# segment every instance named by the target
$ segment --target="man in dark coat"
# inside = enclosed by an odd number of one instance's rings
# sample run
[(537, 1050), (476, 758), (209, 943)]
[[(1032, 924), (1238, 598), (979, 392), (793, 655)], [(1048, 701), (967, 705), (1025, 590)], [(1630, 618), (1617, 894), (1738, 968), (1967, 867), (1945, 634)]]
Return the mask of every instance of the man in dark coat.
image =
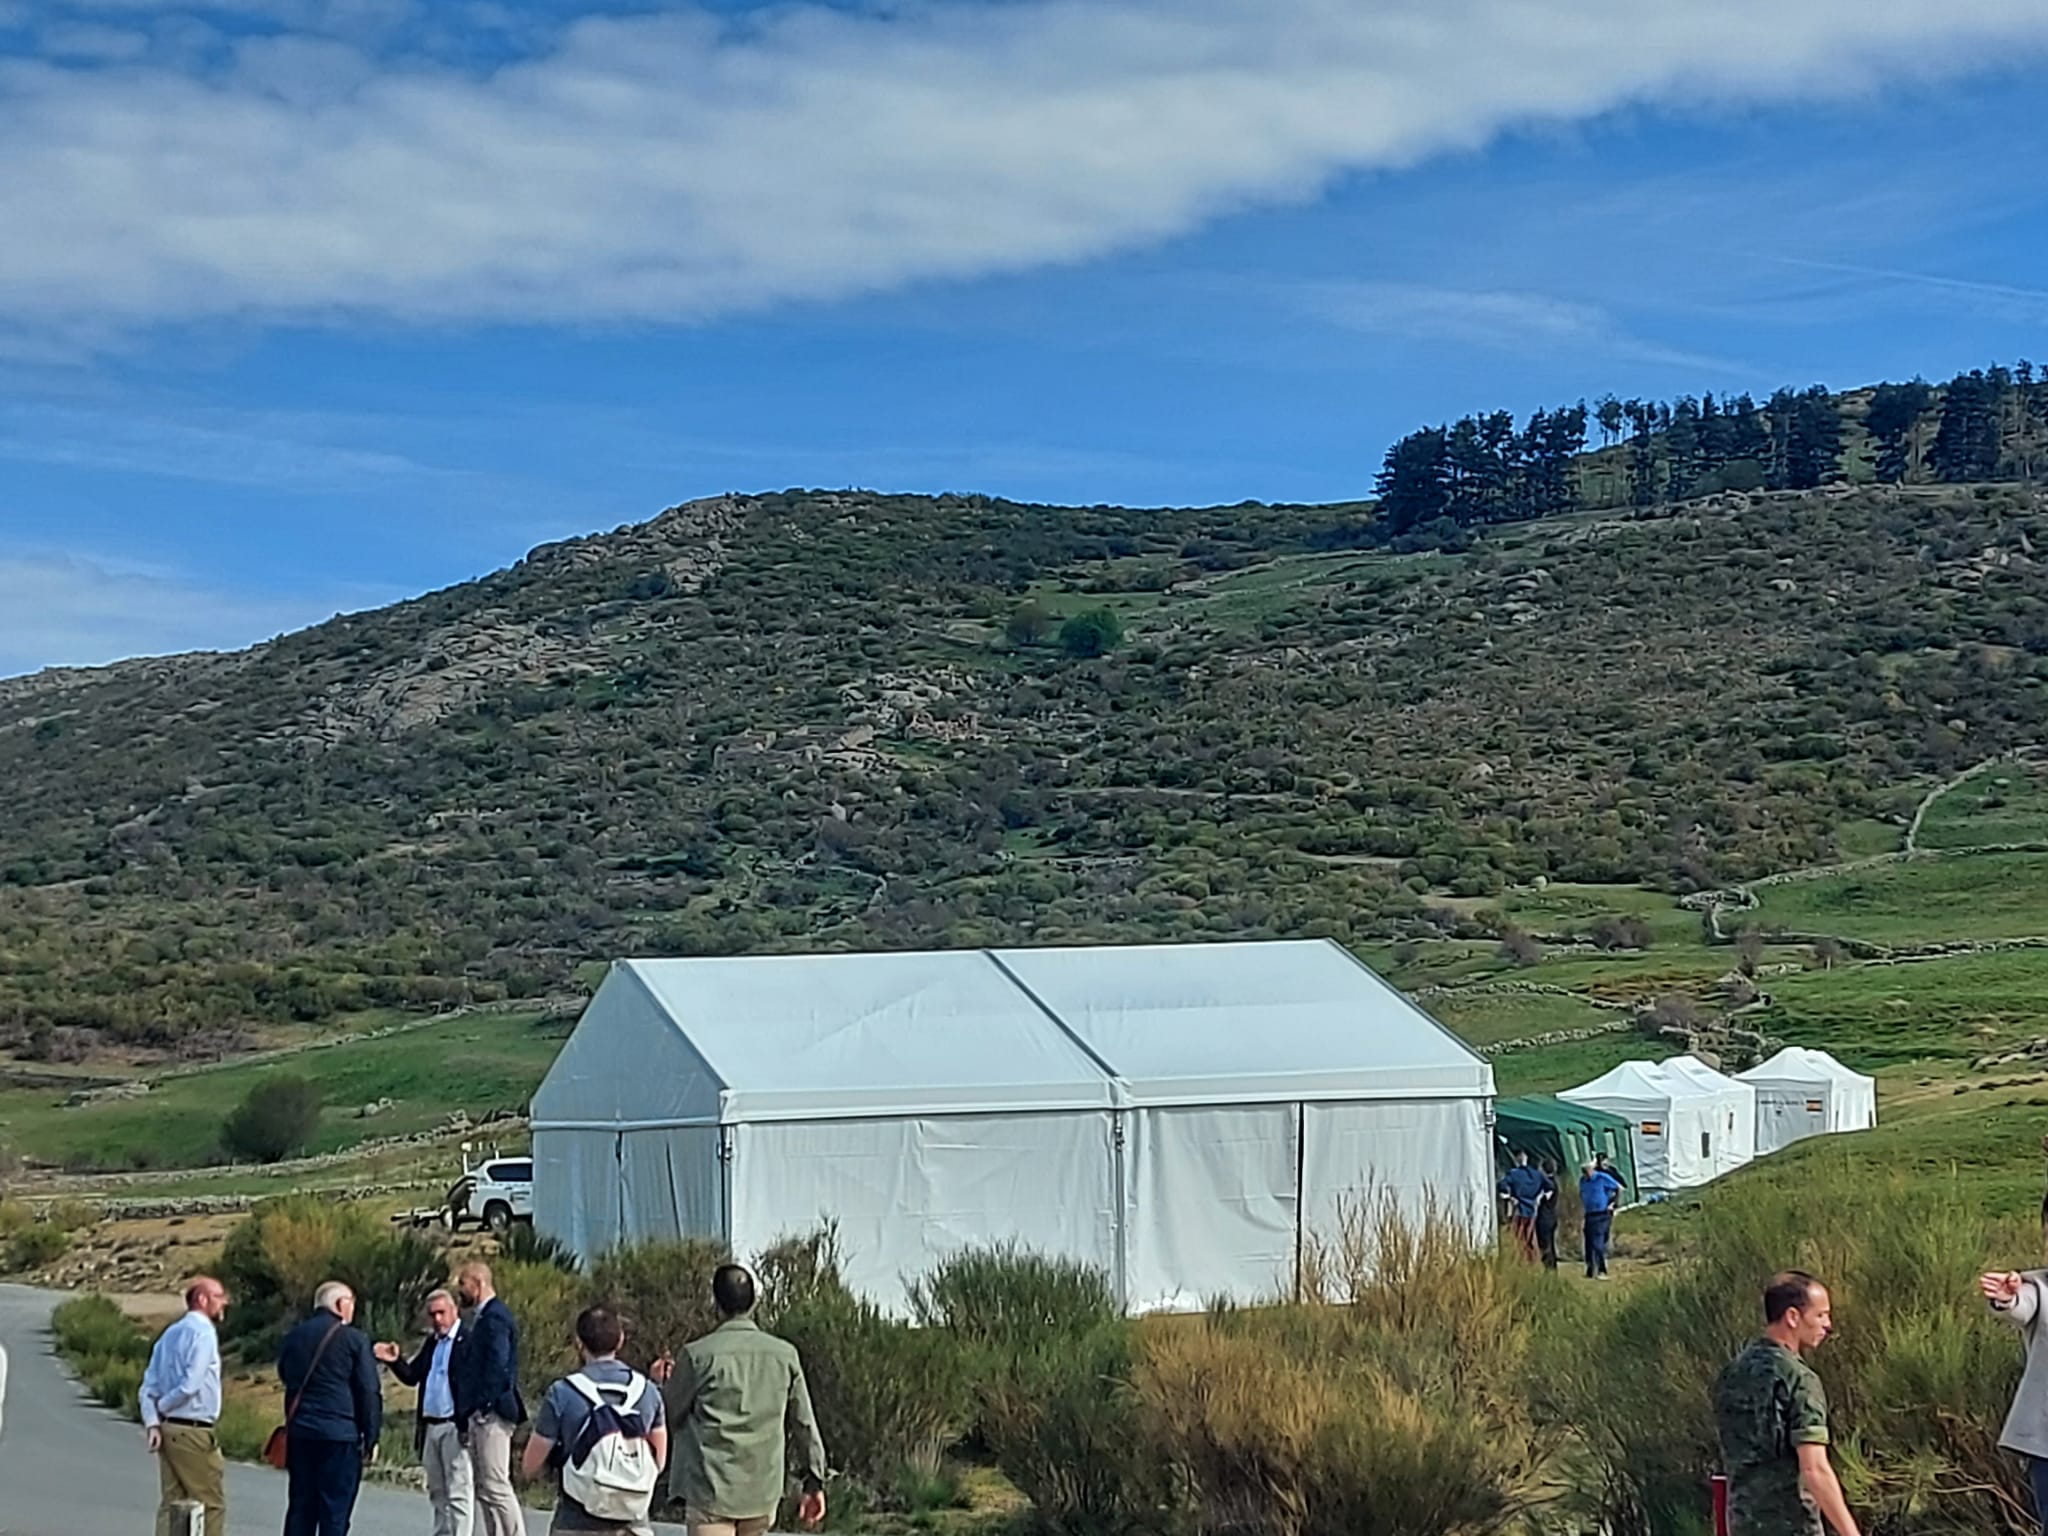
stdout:
[(351, 1326), (357, 1301), (347, 1284), (330, 1280), (316, 1291), (313, 1315), (290, 1331), (281, 1345), (277, 1369), (286, 1394), (289, 1491), (283, 1536), (347, 1536), (365, 1461), (374, 1456), (382, 1428), (382, 1405), (377, 1365), (369, 1340)]
[(518, 1328), (510, 1309), (495, 1295), (490, 1268), (479, 1260), (464, 1264), (456, 1276), (459, 1299), (472, 1311), (467, 1327), (468, 1342), (457, 1355), (454, 1394), (455, 1416), (465, 1435), (473, 1470), (477, 1526), (482, 1536), (525, 1536), (524, 1518), (512, 1480), (511, 1449), (513, 1434), (527, 1416), (518, 1388)]
[(425, 1471), (428, 1495), (434, 1517), (433, 1536), (472, 1536), (473, 1478), (467, 1449), (456, 1418), (453, 1395), (460, 1356), (469, 1339), (461, 1325), (456, 1300), (450, 1292), (441, 1288), (428, 1295), (425, 1306), (431, 1330), (416, 1352), (408, 1359), (394, 1342), (375, 1345), (376, 1358), (403, 1384), (419, 1389), (414, 1438), (415, 1450)]

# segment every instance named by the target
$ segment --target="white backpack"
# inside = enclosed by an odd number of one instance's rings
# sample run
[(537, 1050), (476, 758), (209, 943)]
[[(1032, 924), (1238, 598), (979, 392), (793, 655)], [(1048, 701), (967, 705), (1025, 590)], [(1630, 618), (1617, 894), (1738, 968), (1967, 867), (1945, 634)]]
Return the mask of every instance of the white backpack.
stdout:
[(652, 1383), (636, 1372), (624, 1384), (601, 1386), (581, 1371), (565, 1378), (568, 1384), (590, 1403), (590, 1412), (567, 1450), (562, 1469), (562, 1490), (596, 1520), (640, 1522), (647, 1520), (660, 1471), (653, 1448), (646, 1438), (649, 1426), (639, 1410)]

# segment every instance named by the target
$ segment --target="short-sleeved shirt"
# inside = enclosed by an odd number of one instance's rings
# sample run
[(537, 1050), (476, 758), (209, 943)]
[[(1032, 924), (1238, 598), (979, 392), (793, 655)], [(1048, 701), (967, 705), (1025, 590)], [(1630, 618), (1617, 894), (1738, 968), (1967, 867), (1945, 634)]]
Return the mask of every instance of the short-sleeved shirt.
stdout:
[(1543, 1175), (1535, 1167), (1518, 1165), (1509, 1169), (1501, 1181), (1500, 1190), (1514, 1201), (1514, 1215), (1523, 1218), (1532, 1218), (1536, 1215), (1538, 1202), (1543, 1189)]
[[(534, 1423), (534, 1434), (552, 1443), (557, 1464), (563, 1461), (591, 1413), (590, 1401), (564, 1378), (549, 1385)], [(573, 1498), (563, 1492), (555, 1514), (553, 1529), (568, 1531), (618, 1531), (634, 1529), (633, 1523), (602, 1520), (589, 1515)], [(589, 1361), (581, 1370), (598, 1387), (626, 1385), (635, 1373), (622, 1362), (613, 1359)], [(665, 1412), (661, 1390), (649, 1383), (637, 1404), (624, 1404), (625, 1411), (639, 1410), (644, 1427), (650, 1431), (663, 1425)]]
[(1607, 1170), (1596, 1169), (1593, 1173), (1582, 1177), (1579, 1183), (1580, 1203), (1585, 1215), (1601, 1214), (1611, 1211), (1622, 1190), (1621, 1182)]
[(1800, 1445), (1829, 1444), (1828, 1409), (1824, 1388), (1815, 1372), (1793, 1352), (1768, 1339), (1758, 1339), (1724, 1368), (1716, 1384), (1714, 1403), (1724, 1468), (1729, 1478), (1730, 1525), (1734, 1536), (1821, 1536), (1820, 1515), (1803, 1486), (1797, 1458)]

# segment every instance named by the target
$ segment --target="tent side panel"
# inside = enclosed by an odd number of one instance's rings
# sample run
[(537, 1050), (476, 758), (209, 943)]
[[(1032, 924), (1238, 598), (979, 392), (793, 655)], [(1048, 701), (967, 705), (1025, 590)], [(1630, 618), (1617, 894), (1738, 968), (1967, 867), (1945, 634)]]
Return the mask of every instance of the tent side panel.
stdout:
[[(1629, 1138), (1637, 1184), (1629, 1193), (1678, 1187), (1673, 1175), (1673, 1159), (1678, 1147), (1678, 1130), (1673, 1123), (1674, 1105), (1669, 1102), (1641, 1101), (1602, 1097), (1580, 1097), (1573, 1093), (1571, 1101), (1587, 1104), (1629, 1121)], [(1695, 1129), (1693, 1151), (1697, 1153), (1697, 1133)]]
[(1031, 1251), (1078, 1260), (1113, 1275), (1116, 1253), (1113, 1116), (1105, 1111), (741, 1124), (733, 1128), (731, 1239), (736, 1252), (754, 1255), (782, 1238), (836, 1225), (845, 1278), (853, 1289), (898, 1316), (907, 1311), (906, 1286), (963, 1249), (1013, 1243)]
[(1127, 1307), (1134, 1312), (1199, 1310), (1217, 1295), (1248, 1301), (1291, 1295), (1295, 1281), (1300, 1109), (1295, 1104), (1148, 1107), (1128, 1113)]
[(619, 1155), (623, 1236), (627, 1242), (669, 1241), (681, 1238), (726, 1238), (722, 1168), (718, 1157), (721, 1133), (715, 1125), (629, 1131), (619, 1137)]
[(589, 1260), (617, 1244), (621, 1231), (622, 1210), (616, 1133), (602, 1130), (542, 1130), (533, 1132), (532, 1147), (535, 1165), (535, 1224), (537, 1231), (562, 1241), (581, 1259)]
[(1369, 1215), (1389, 1196), (1412, 1223), (1437, 1215), (1481, 1243), (1491, 1238), (1494, 1184), (1484, 1100), (1468, 1100), (1313, 1103), (1303, 1107), (1303, 1217), (1305, 1242), (1327, 1248), (1336, 1244), (1347, 1210)]

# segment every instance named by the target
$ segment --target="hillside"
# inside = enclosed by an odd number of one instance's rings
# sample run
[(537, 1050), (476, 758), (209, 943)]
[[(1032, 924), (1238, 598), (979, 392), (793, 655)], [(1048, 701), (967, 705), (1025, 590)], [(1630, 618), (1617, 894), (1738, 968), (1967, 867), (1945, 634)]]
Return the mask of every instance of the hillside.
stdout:
[[(614, 533), (543, 547), (509, 571), (231, 655), (176, 657), (0, 684), (0, 1048), (62, 1061), (109, 1041), (150, 1051), (216, 1052), (272, 1025), (467, 997), (541, 994), (609, 955), (810, 945), (1329, 934), (1354, 942), (1455, 932), (1475, 899), (1536, 880), (1641, 884), (1676, 892), (1891, 849), (1929, 784), (2048, 733), (2048, 517), (2021, 485), (1730, 493), (1655, 512), (1587, 513), (1492, 529), (1463, 553), (1338, 549), (1358, 508), (1058, 509), (984, 500), (799, 492), (698, 502)], [(1106, 657), (1076, 660), (1040, 634), (1039, 606), (1055, 616), (1108, 606), (1129, 637)]]

